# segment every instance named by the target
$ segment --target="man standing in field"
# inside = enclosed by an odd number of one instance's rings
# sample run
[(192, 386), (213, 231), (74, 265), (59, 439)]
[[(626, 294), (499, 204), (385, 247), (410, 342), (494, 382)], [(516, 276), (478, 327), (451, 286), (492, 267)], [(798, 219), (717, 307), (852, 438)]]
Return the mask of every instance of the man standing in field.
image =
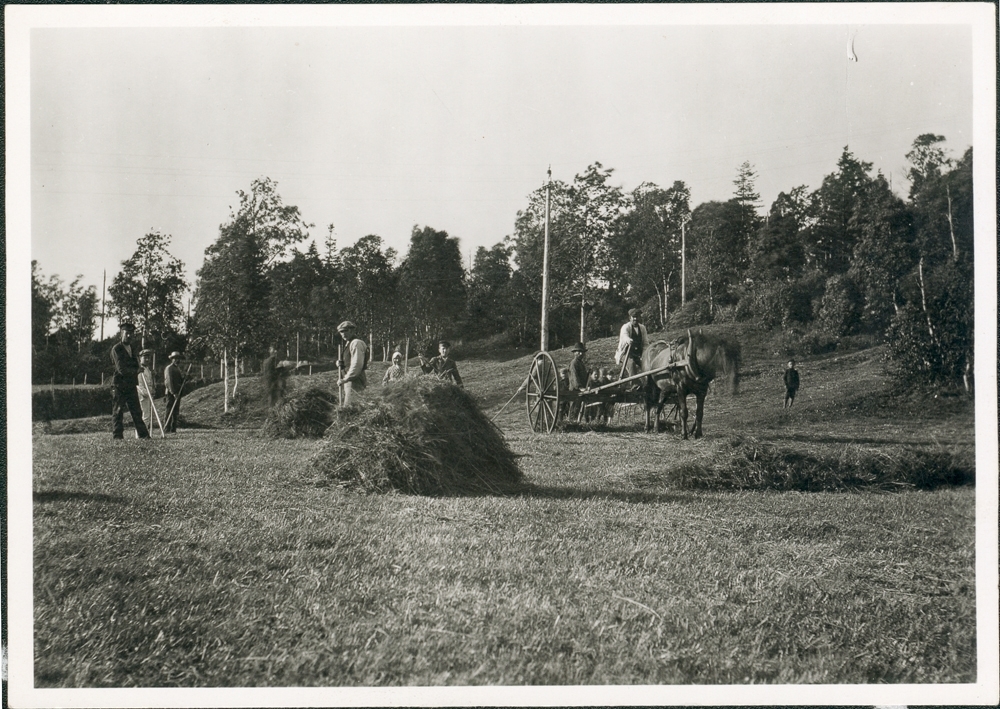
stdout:
[(449, 357), (450, 347), (450, 343), (446, 340), (442, 340), (438, 343), (439, 355), (428, 360), (421, 356), (418, 357), (422, 371), (426, 374), (434, 373), (441, 379), (456, 385), (461, 388), (465, 388), (458, 370), (456, 362)]
[(153, 414), (152, 409), (154, 405), (155, 389), (155, 377), (151, 363), (152, 349), (144, 349), (139, 354), (139, 360), (140, 368), (137, 379), (137, 392), (142, 412), (143, 421), (148, 430), (153, 428)]
[(392, 356), (392, 363), (385, 373), (382, 382), (383, 385), (402, 380), (405, 374), (401, 363), (404, 356), (397, 349)]
[(355, 394), (365, 389), (367, 384), (365, 371), (368, 363), (368, 348), (363, 340), (355, 336), (357, 327), (350, 321), (344, 321), (338, 327), (338, 332), (346, 346), (349, 365), (344, 373), (345, 362), (341, 360), (337, 361), (339, 377), (337, 383), (339, 387), (343, 387), (343, 406), (349, 406), (355, 402)]
[(287, 385), (288, 369), (279, 365), (277, 359), (277, 347), (272, 343), (269, 348), (269, 355), (262, 364), (262, 378), (268, 397), (268, 405), (272, 408), (283, 401)]
[(143, 421), (141, 407), (137, 393), (139, 362), (134, 352), (132, 341), (134, 334), (134, 326), (129, 322), (123, 322), (121, 326), (121, 340), (110, 350), (114, 371), (112, 382), (112, 431), (114, 439), (123, 439), (123, 422), (124, 410), (127, 408), (131, 416), (137, 435), (142, 440), (150, 437), (148, 429)]
[(574, 355), (569, 367), (569, 390), (574, 391), (582, 390), (587, 387), (589, 376), (588, 369), (585, 357), (587, 351), (586, 347), (582, 342), (578, 342), (571, 350)]
[[(638, 308), (629, 309), (629, 321), (622, 326), (620, 333), (619, 342), (615, 357), (616, 362), (620, 367), (624, 360), (626, 377), (641, 373), (641, 357), (648, 344), (648, 336), (646, 328), (641, 322), (642, 310)], [(638, 382), (632, 382), (632, 388), (638, 388)]]
[(795, 360), (790, 360), (784, 373), (785, 395), (783, 408), (790, 408), (793, 404), (796, 393), (799, 386), (799, 374), (795, 368)]
[(180, 352), (174, 351), (169, 355), (170, 363), (165, 369), (164, 373), (167, 415), (165, 423), (165, 432), (176, 433), (184, 379), (177, 362), (182, 356)]

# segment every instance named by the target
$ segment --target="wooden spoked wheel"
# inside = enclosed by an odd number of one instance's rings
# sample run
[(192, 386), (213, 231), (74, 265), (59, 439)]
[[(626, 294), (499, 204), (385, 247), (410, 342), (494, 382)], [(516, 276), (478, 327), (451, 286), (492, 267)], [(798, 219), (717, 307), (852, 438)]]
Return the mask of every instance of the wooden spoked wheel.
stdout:
[(557, 423), (559, 412), (559, 378), (555, 364), (551, 356), (546, 352), (539, 352), (534, 356), (528, 378), (526, 403), (529, 422), (533, 431), (551, 433)]

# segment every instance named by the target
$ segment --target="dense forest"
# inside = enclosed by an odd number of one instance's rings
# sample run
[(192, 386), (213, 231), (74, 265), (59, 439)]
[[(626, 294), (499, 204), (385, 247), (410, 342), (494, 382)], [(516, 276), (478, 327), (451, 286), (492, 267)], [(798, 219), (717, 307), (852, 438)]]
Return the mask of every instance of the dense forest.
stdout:
[[(643, 306), (650, 331), (722, 322), (750, 322), (787, 333), (801, 355), (830, 352), (854, 340), (886, 344), (896, 372), (911, 379), (939, 385), (971, 387), (974, 303), (972, 149), (955, 159), (944, 150), (944, 136), (923, 134), (906, 154), (909, 191), (904, 200), (885, 177), (845, 148), (835, 166), (818, 187), (792, 186), (765, 209), (756, 190), (754, 167), (747, 161), (737, 169), (732, 198), (690, 206), (690, 188), (680, 179), (667, 188), (646, 182), (627, 193), (614, 182), (614, 170), (596, 162), (568, 182), (553, 181), (532, 192), (514, 219), (513, 232), (490, 248), (480, 247), (466, 270), (457, 236), (428, 226), (413, 226), (407, 252), (401, 255), (372, 234), (338, 250), (334, 225), (327, 226), (321, 249), (310, 237), (311, 228), (297, 207), (285, 204), (270, 178), (255, 179), (208, 248), (194, 284), (185, 282), (183, 264), (169, 253), (170, 236), (156, 232), (145, 234), (108, 288), (106, 313), (135, 322), (144, 342), (162, 357), (172, 349), (184, 349), (188, 358), (258, 358), (275, 342), (290, 358), (322, 359), (336, 352), (336, 324), (351, 318), (382, 358), (409, 337), (412, 351), (428, 351), (439, 336), (487, 348), (536, 348), (539, 341), (543, 244), (547, 201), (550, 239), (550, 347), (615, 334), (629, 306)], [(109, 367), (108, 353), (114, 332), (94, 340), (102, 306), (95, 289), (42, 274), (40, 265), (32, 262), (32, 332), (33, 378), (36, 383), (97, 381)], [(193, 307), (181, 306), (191, 287)]]

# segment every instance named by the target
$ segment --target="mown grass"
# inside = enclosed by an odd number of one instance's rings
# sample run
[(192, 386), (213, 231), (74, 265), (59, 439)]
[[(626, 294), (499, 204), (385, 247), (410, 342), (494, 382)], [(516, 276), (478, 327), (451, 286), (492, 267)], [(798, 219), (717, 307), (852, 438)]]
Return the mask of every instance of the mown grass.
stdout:
[[(716, 475), (735, 454), (758, 448), (811, 460), (935, 459), (965, 466), (975, 446), (969, 409), (914, 406), (902, 415), (883, 405), (886, 394), (876, 355), (860, 353), (802, 363), (803, 387), (795, 409), (781, 411), (780, 360), (747, 362), (741, 396), (709, 394), (703, 439), (683, 441), (675, 434), (642, 435), (634, 422), (543, 436), (528, 432), (522, 399), (496, 417), (526, 477), (522, 488), (507, 495), (363, 495), (325, 484), (308, 463), (322, 441), (264, 439), (254, 428), (254, 400), (228, 421), (251, 428), (187, 429), (163, 440), (111, 442), (108, 432), (53, 436), (37, 430), (34, 441), (36, 686), (337, 686), (538, 684), (951, 683), (975, 680), (975, 490), (971, 485), (841, 487), (834, 492), (696, 488), (684, 474)], [(467, 387), (494, 416), (526, 374), (528, 358), (501, 363), (476, 360), (460, 363)], [(199, 425), (224, 425), (210, 390), (184, 410)], [(610, 343), (592, 346), (596, 359), (610, 352)]]
[(436, 498), (398, 495), (367, 496), (316, 486), (304, 463), (316, 443), (264, 440), (247, 432), (187, 431), (165, 441), (114, 443), (101, 435), (45, 436), (36, 443), (36, 681), (39, 686), (184, 686), (831, 682), (960, 682), (975, 677), (973, 491), (968, 488), (886, 495), (681, 492), (636, 472), (656, 465), (662, 450), (633, 451), (636, 435), (608, 434), (598, 443), (610, 456), (586, 471), (575, 470), (574, 442), (543, 447), (515, 437), (530, 484), (519, 495)]

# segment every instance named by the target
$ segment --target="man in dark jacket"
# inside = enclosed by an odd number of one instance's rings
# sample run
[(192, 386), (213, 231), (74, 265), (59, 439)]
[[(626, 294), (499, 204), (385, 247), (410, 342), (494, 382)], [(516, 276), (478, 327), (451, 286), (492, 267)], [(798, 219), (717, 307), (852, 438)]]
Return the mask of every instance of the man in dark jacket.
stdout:
[(126, 407), (131, 415), (137, 436), (141, 439), (149, 438), (149, 431), (142, 418), (142, 411), (137, 392), (139, 363), (132, 340), (134, 335), (134, 325), (125, 321), (121, 326), (121, 341), (113, 346), (111, 355), (114, 371), (112, 382), (112, 431), (114, 439), (123, 439), (123, 421), (124, 411)]
[(170, 363), (164, 371), (165, 400), (167, 415), (164, 425), (165, 432), (176, 432), (180, 408), (180, 403), (184, 378), (177, 363), (182, 356), (179, 351), (174, 351), (169, 355)]

